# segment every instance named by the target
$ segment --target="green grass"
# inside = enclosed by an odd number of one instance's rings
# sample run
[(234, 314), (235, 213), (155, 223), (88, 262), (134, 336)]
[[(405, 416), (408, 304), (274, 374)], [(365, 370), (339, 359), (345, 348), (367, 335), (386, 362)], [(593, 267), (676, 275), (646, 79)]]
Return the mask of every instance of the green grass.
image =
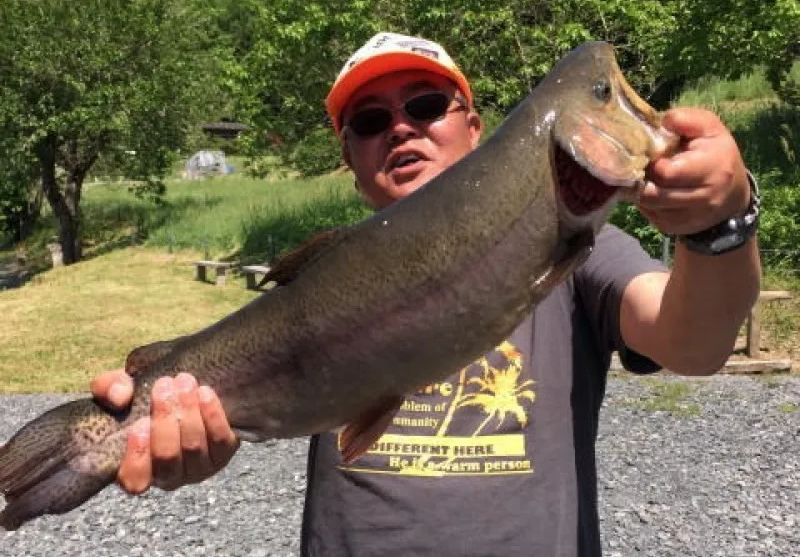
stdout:
[(697, 404), (687, 400), (694, 390), (686, 381), (666, 381), (655, 379), (649, 379), (650, 393), (646, 396), (636, 400), (630, 400), (626, 402), (628, 406), (649, 412), (666, 412), (676, 416), (685, 417), (692, 417), (700, 414), (702, 408)]
[(714, 109), (718, 109), (725, 103), (744, 103), (751, 102), (756, 103), (772, 102), (778, 99), (762, 72), (756, 71), (737, 80), (725, 80), (712, 76), (701, 79), (693, 86), (682, 93), (676, 104), (683, 106), (704, 106)]
[(792, 414), (800, 411), (800, 407), (796, 404), (788, 402), (778, 404), (778, 411), (787, 414)]
[[(49, 270), (44, 244), (54, 235), (54, 225), (46, 223), (22, 249), (40, 271), (24, 287), (0, 292), (0, 304), (5, 322), (0, 331), (0, 392), (54, 392), (86, 390), (90, 378), (102, 371), (122, 366), (126, 354), (137, 346), (195, 331), (234, 311), (256, 295), (244, 288), (243, 279), (231, 280), (223, 289), (195, 282), (192, 261), (200, 257), (236, 259), (241, 262), (262, 261), (298, 243), (315, 231), (359, 220), (369, 213), (353, 193), (352, 180), (345, 176), (273, 182), (230, 176), (203, 181), (171, 181), (163, 203), (157, 205), (131, 195), (124, 184), (91, 184), (86, 189), (83, 206), (86, 258), (77, 265)], [(15, 257), (15, 251), (0, 252), (0, 261)]]
[[(196, 181), (170, 180), (163, 201), (158, 203), (134, 197), (126, 183), (90, 183), (86, 185), (82, 206), (84, 242), (89, 257), (130, 245), (142, 245), (162, 248), (168, 251), (194, 249), (208, 257), (249, 261), (262, 260), (295, 244), (314, 231), (363, 218), (368, 212), (354, 193), (351, 179), (344, 175), (302, 180), (268, 181), (233, 175)], [(46, 217), (42, 228), (29, 244), (41, 252), (46, 242), (55, 236), (55, 225)], [(297, 221), (292, 225), (287, 225), (287, 219)]]
[(167, 254), (161, 249), (128, 247), (67, 267), (62, 267), (42, 273), (20, 288), (0, 292), (4, 324), (0, 329), (0, 392), (47, 392), (86, 391), (90, 377), (104, 370), (121, 367), (128, 352), (137, 346), (199, 330), (250, 301), (257, 294), (244, 288), (241, 281), (231, 281), (224, 288), (195, 282), (192, 261), (198, 253), (188, 252)]

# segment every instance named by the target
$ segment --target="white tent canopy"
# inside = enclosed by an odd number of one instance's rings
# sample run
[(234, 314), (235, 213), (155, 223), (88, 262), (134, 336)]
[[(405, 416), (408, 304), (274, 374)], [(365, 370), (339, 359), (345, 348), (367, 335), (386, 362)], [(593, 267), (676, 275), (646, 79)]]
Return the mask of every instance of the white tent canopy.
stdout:
[(188, 179), (197, 179), (209, 176), (231, 174), (234, 168), (227, 164), (224, 152), (220, 151), (202, 150), (192, 155), (188, 160), (185, 167), (185, 174)]

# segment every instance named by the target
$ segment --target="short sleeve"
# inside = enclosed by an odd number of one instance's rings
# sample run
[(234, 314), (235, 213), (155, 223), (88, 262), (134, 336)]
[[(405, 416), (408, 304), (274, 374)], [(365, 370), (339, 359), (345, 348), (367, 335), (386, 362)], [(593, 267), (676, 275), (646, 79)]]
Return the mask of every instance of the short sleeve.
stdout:
[(617, 351), (625, 368), (638, 373), (651, 373), (660, 369), (659, 365), (648, 358), (635, 352), (624, 344), (620, 329), (620, 309), (623, 292), (632, 279), (641, 274), (652, 272), (667, 272), (666, 266), (649, 256), (634, 238), (612, 225), (605, 225), (596, 237), (595, 246), (589, 258), (575, 273), (575, 286), (578, 298), (591, 323), (600, 349), (607, 352)]

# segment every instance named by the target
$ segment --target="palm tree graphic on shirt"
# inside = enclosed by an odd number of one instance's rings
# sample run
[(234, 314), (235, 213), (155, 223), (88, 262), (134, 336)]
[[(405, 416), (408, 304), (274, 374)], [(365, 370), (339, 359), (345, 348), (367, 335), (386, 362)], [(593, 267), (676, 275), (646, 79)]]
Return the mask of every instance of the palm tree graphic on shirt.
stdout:
[[(534, 384), (533, 379), (519, 383), (523, 368), (522, 355), (510, 342), (505, 341), (495, 349), (504, 357), (507, 363), (506, 367), (493, 367), (485, 356), (481, 358), (466, 368), (461, 370), (457, 391), (448, 413), (436, 434), (437, 437), (445, 436), (456, 409), (471, 406), (480, 407), (487, 416), (470, 436), (477, 437), (494, 417), (498, 420), (497, 429), (503, 424), (508, 416), (514, 416), (521, 427), (528, 425), (528, 417), (522, 402), (527, 401), (533, 403), (536, 397), (535, 392), (527, 388)], [(444, 469), (459, 457), (450, 456), (437, 463), (431, 462), (432, 456), (426, 455), (401, 468), (400, 473), (413, 475), (440, 476), (444, 474)], [(467, 369), (477, 364), (482, 370), (481, 376), (466, 380)], [(479, 388), (478, 392), (464, 394), (464, 387), (475, 383)]]
[(497, 427), (501, 426), (509, 415), (514, 416), (521, 427), (525, 427), (528, 422), (527, 414), (521, 402), (525, 400), (535, 402), (535, 394), (533, 390), (526, 388), (534, 384), (533, 379), (518, 383), (522, 372), (522, 354), (510, 343), (506, 341), (496, 348), (505, 358), (509, 365), (504, 368), (492, 367), (485, 356), (475, 362), (483, 368), (482, 376), (470, 378), (467, 384), (478, 384), (479, 392), (465, 394), (460, 400), (456, 401), (456, 407), (479, 406), (487, 416), (472, 435), (477, 436), (492, 419), (496, 417), (498, 422)]

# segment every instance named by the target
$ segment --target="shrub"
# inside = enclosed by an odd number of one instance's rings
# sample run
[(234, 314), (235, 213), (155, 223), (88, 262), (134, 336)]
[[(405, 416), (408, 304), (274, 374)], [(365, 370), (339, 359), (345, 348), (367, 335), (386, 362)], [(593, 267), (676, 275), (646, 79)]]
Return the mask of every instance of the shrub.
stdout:
[(342, 164), (340, 147), (338, 140), (330, 127), (326, 125), (316, 127), (297, 143), (290, 153), (289, 158), (290, 164), (303, 175), (310, 176), (322, 174), (336, 169)]

